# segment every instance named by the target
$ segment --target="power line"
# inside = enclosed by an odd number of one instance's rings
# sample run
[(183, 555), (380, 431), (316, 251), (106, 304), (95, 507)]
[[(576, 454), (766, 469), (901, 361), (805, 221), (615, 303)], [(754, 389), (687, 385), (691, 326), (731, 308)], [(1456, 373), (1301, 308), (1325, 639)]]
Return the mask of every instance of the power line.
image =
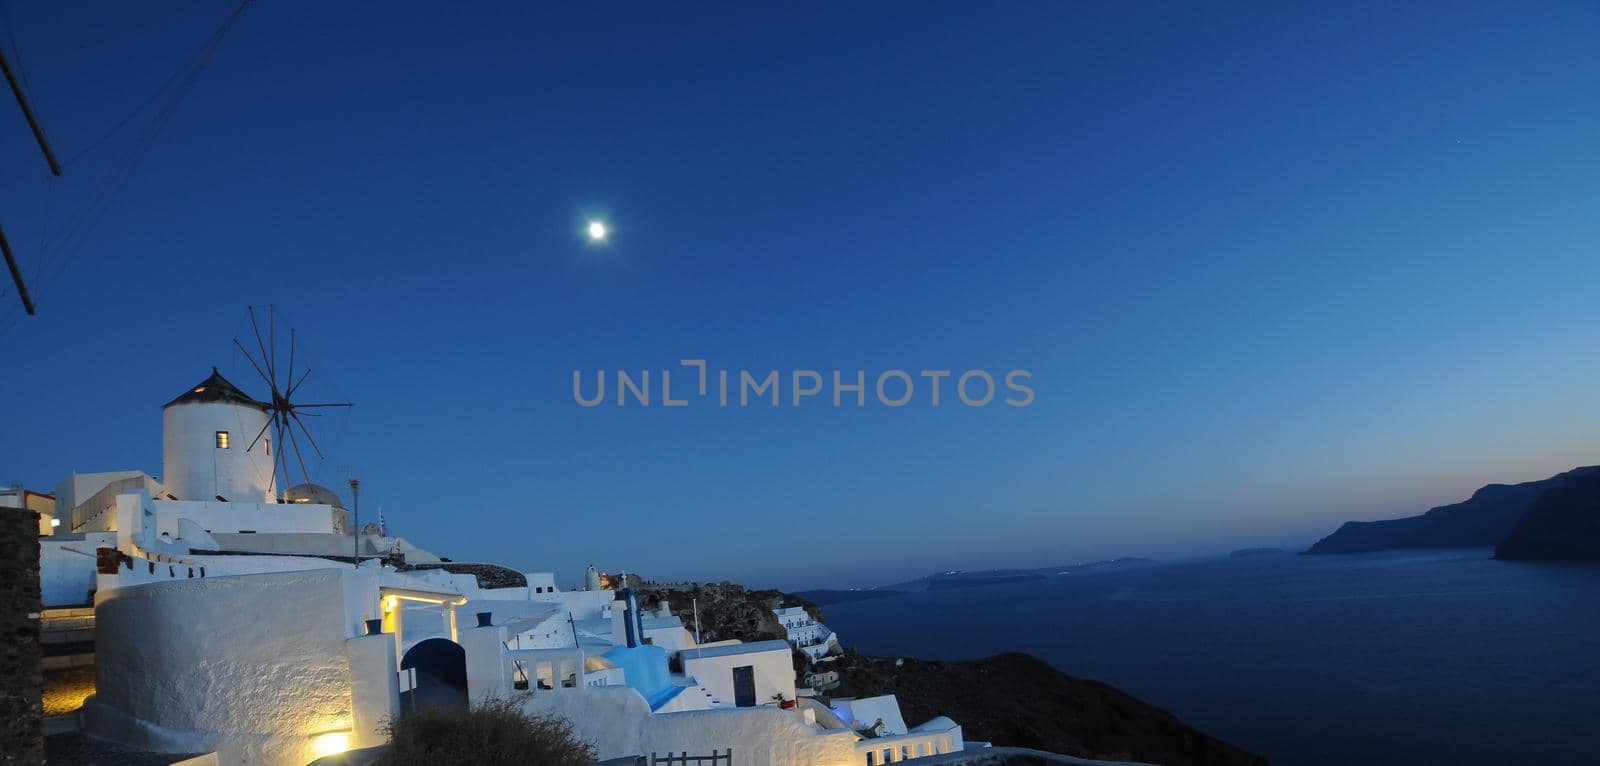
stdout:
[[(0, 68), (53, 174), (59, 177), (62, 172), (46, 137), (42, 127), (30, 104), (30, 99), (25, 90), (26, 74), (20, 84), (3, 50), (0, 50)], [(36, 315), (36, 308), (20, 270), (8, 240), (0, 227), (0, 247), (10, 276), (27, 315)], [(21, 53), (15, 41), (14, 24), (10, 22), (9, 6), (6, 6), (7, 33), (14, 50), (18, 51), (18, 66), (21, 67)]]
[[(40, 292), (49, 289), (75, 255), (81, 250), (89, 235), (99, 224), (117, 197), (131, 179), (138, 166), (196, 81), (200, 73), (212, 59), (224, 38), (252, 0), (244, 0), (212, 36), (203, 50), (187, 68), (174, 75), (163, 88), (171, 87), (170, 93), (117, 168), (105, 176), (87, 205), (65, 223), (59, 239), (44, 255), (47, 259), (55, 262), (50, 272), (39, 285)], [(119, 127), (132, 120), (130, 115)], [(141, 105), (135, 112), (142, 110), (146, 105)]]
[(88, 52), (113, 45), (185, 14), (203, 4), (207, 0), (191, 0), (164, 13), (157, 13), (142, 21), (110, 34), (82, 43), (71, 49), (55, 56), (33, 62), (33, 68), (38, 71), (43, 71), (75, 59)]
[[(52, 241), (47, 219), (40, 240), (40, 257), (34, 269), (35, 290), (41, 295), (52, 286), (83, 246), (133, 176), (137, 168), (217, 50), (225, 36), (253, 0), (243, 0), (211, 37), (199, 54), (187, 67), (179, 69), (148, 99), (69, 159), (69, 164), (75, 163), (102, 145), (165, 95), (160, 107), (126, 154), (109, 172), (100, 178), (87, 203), (63, 223), (59, 237)], [(30, 105), (29, 86), (9, 13), (9, 4), (0, 0), (0, 14), (6, 22), (8, 39), (19, 60), (15, 74), (0, 50), (0, 66), (44, 154), (54, 176), (61, 176), (62, 168), (45, 137), (43, 127)], [(34, 314), (32, 299), (7, 242), (5, 254), (11, 276), (29, 314)], [(197, 0), (167, 15), (148, 21), (141, 29), (169, 19), (199, 4)], [(55, 186), (47, 180), (47, 218)], [(13, 322), (0, 319), (0, 335), (4, 335)], [(81, 46), (80, 52), (92, 46)]]
[(60, 176), (62, 171), (44, 133), (43, 129), (29, 102), (22, 85), (18, 80), (4, 52), (0, 50), (0, 69), (3, 73), (43, 154), (54, 175)]

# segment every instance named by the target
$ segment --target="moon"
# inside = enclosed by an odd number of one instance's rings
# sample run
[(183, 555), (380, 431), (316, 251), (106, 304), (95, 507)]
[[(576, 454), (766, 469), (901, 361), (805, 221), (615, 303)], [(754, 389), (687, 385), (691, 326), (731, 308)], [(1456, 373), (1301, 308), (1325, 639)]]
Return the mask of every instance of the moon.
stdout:
[(606, 239), (608, 233), (606, 225), (602, 221), (596, 220), (591, 220), (587, 226), (587, 231), (589, 238), (593, 241), (602, 241)]

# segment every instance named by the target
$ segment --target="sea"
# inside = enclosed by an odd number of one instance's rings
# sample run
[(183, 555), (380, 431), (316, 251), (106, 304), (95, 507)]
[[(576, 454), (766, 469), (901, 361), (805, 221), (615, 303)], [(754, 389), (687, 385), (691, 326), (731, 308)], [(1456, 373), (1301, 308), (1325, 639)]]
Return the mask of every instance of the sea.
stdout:
[(825, 606), (826, 620), (845, 644), (869, 655), (967, 660), (1010, 650), (1034, 654), (1070, 675), (1104, 681), (1169, 711), (1208, 734), (1269, 757), (1278, 766), (1347, 766), (1353, 764), (1600, 765), (1600, 565), (1495, 562), (1487, 548), (1324, 556), (1272, 555), (1058, 575), (1035, 581), (907, 594)]

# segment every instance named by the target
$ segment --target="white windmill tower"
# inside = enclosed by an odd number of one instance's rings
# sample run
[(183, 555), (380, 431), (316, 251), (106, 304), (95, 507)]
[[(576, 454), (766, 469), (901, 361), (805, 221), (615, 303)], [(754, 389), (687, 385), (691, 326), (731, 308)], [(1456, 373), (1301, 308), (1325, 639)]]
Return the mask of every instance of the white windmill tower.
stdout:
[(203, 500), (222, 499), (239, 502), (272, 502), (274, 494), (275, 459), (271, 452), (277, 447), (270, 442), (249, 450), (249, 440), (271, 423), (267, 405), (248, 396), (213, 368), (211, 375), (163, 406), (163, 461), (164, 491), (168, 496), (181, 500)]
[(250, 314), (260, 356), (260, 362), (238, 340), (234, 341), (269, 387), (270, 401), (256, 401), (220, 375), (214, 367), (212, 375), (163, 407), (163, 432), (165, 493), (178, 500), (217, 500), (237, 502), (286, 502), (284, 487), (291, 486), (289, 453), (292, 449), (305, 487), (313, 487), (294, 429), (298, 428), (319, 458), (323, 455), (301, 417), (316, 414), (297, 410), (352, 406), (348, 402), (303, 404), (291, 401), (311, 372), (305, 368), (296, 378), (294, 329), (290, 330), (287, 375), (280, 381), (275, 342), (275, 323), (269, 315), (268, 341), (263, 341), (252, 307)]

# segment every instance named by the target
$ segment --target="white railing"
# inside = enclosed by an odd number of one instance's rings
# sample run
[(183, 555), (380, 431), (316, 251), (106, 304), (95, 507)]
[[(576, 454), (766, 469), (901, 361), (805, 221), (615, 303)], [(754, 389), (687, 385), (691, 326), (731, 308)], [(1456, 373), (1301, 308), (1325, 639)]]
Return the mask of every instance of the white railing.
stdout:
[(918, 758), (944, 754), (958, 751), (963, 747), (959, 725), (946, 730), (931, 732), (910, 732), (906, 734), (864, 739), (856, 745), (857, 753), (863, 757), (861, 763), (867, 766), (880, 766)]

